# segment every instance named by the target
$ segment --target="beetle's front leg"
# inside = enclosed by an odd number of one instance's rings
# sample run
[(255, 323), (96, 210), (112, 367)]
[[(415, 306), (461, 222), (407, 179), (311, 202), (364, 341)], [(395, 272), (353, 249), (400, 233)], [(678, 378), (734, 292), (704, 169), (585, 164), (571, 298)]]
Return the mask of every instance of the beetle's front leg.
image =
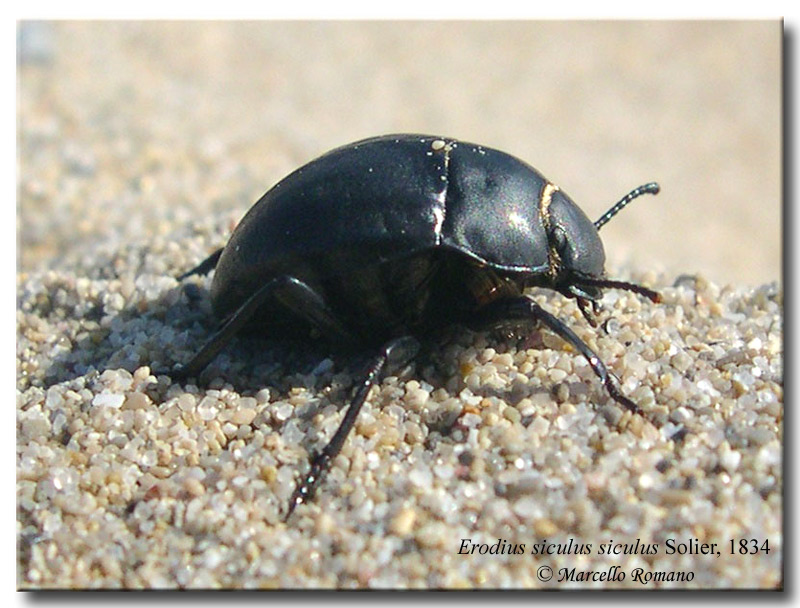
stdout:
[(406, 364), (419, 352), (420, 344), (414, 337), (401, 337), (387, 343), (365, 369), (363, 378), (357, 387), (354, 396), (344, 417), (333, 437), (321, 452), (312, 457), (310, 469), (292, 495), (284, 520), (289, 518), (297, 506), (311, 501), (320, 482), (329, 469), (332, 461), (339, 453), (354, 424), (372, 386), (379, 381), (383, 371), (388, 368)]
[(512, 298), (494, 301), (481, 308), (474, 316), (470, 325), (475, 329), (484, 329), (494, 327), (505, 322), (511, 321), (540, 320), (552, 331), (577, 349), (587, 360), (594, 372), (603, 383), (607, 391), (612, 398), (631, 412), (643, 415), (642, 409), (621, 392), (619, 380), (613, 373), (609, 371), (594, 351), (562, 321), (544, 309), (526, 295)]

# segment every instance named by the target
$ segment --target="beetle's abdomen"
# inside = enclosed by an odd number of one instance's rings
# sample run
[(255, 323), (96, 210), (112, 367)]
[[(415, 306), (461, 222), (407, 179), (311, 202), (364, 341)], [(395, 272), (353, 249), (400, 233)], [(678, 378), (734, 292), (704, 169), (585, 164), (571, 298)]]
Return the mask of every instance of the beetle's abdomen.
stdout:
[(217, 266), (211, 295), (216, 314), (222, 318), (232, 312), (270, 278), (286, 274), (311, 283), (322, 277), (345, 274), (376, 263), (401, 257), (435, 246), (444, 212), (444, 191), (446, 187), (446, 168), (443, 154), (431, 153), (431, 137), (406, 135), (393, 138), (375, 138), (334, 150), (292, 173), (267, 192), (243, 218), (224, 250)]
[(436, 277), (442, 266), (432, 250), (400, 259), (367, 266), (350, 273), (336, 276), (322, 282), (321, 289), (330, 307), (349, 329), (365, 343), (380, 343), (392, 337), (409, 333), (425, 319), (432, 300)]
[(321, 290), (326, 300), (338, 317), (344, 321), (348, 329), (364, 344), (380, 344), (394, 337), (413, 335), (424, 338), (448, 326), (468, 323), (478, 309), (495, 299), (521, 294), (522, 282), (477, 264), (474, 259), (456, 251), (440, 248), (364, 268), (352, 273), (333, 278), (322, 283)]

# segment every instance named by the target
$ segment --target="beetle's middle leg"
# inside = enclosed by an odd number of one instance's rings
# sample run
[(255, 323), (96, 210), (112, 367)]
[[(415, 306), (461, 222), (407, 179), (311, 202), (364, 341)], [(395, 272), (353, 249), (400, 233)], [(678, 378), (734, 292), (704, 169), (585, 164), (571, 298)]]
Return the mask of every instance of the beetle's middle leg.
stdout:
[(330, 466), (332, 461), (339, 453), (354, 424), (372, 386), (380, 381), (382, 373), (388, 368), (404, 365), (416, 356), (421, 345), (416, 338), (407, 336), (394, 339), (383, 346), (379, 354), (369, 363), (364, 372), (363, 378), (356, 388), (353, 398), (343, 419), (333, 437), (321, 451), (312, 457), (310, 470), (296, 488), (290, 500), (284, 520), (288, 519), (297, 506), (312, 500), (318, 485)]
[(607, 391), (612, 398), (631, 412), (644, 415), (638, 405), (628, 398), (621, 392), (619, 380), (613, 373), (609, 371), (594, 351), (562, 321), (552, 314), (544, 309), (526, 295), (511, 298), (493, 301), (478, 311), (471, 321), (471, 327), (478, 329), (484, 329), (494, 327), (508, 321), (540, 320), (552, 331), (577, 349), (586, 359), (594, 372), (603, 383)]
[(329, 308), (322, 296), (301, 280), (290, 276), (280, 276), (270, 281), (260, 288), (251, 296), (225, 321), (219, 330), (186, 365), (165, 374), (180, 379), (197, 376), (219, 353), (253, 316), (263, 304), (270, 300), (278, 302), (290, 312), (299, 315), (331, 339), (346, 344), (353, 342), (354, 338)]
[(196, 274), (205, 275), (215, 268), (224, 248), (219, 248), (199, 264), (199, 265), (177, 277), (177, 280), (180, 281)]

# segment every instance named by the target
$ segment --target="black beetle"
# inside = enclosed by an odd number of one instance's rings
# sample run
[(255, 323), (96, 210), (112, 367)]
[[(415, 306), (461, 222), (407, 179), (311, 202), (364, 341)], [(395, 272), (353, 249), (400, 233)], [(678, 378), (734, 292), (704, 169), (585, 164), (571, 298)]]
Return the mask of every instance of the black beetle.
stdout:
[(407, 363), (419, 352), (420, 340), (446, 326), (457, 324), (481, 330), (512, 322), (540, 321), (583, 354), (614, 400), (637, 414), (639, 407), (620, 392), (618, 380), (570, 328), (522, 292), (532, 286), (548, 287), (576, 300), (583, 315), (593, 325), (602, 288), (625, 288), (659, 302), (658, 293), (638, 285), (604, 278), (605, 253), (597, 230), (633, 199), (645, 193), (656, 194), (660, 187), (652, 182), (634, 189), (593, 224), (575, 203), (531, 166), (508, 154), (487, 147), (436, 136), (404, 134), (371, 138), (335, 149), (290, 174), (261, 197), (240, 222), (227, 245), (179, 279), (216, 268), (211, 290), (212, 308), (224, 324), (187, 365), (170, 373), (177, 378), (195, 377), (246, 324), (272, 336), (308, 336), (311, 331), (337, 345), (374, 353), (344, 418), (329, 444), (311, 459), (310, 471), (292, 494), (286, 517), (300, 504), (311, 500), (321, 479), (340, 450), (370, 390), (388, 366)]

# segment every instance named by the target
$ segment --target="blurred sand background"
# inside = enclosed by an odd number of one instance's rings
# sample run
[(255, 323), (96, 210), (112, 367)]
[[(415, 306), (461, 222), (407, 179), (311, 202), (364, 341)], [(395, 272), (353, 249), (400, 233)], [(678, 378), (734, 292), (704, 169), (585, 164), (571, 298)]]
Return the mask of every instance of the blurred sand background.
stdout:
[(652, 179), (661, 182), (662, 194), (640, 201), (602, 230), (611, 266), (703, 274), (713, 281), (755, 285), (779, 279), (781, 242), (781, 22), (737, 22), (389, 22), (92, 22), (24, 23), (19, 35), (19, 267), (23, 270), (47, 267), (104, 239), (145, 242), (171, 225), (229, 210), (235, 219), (284, 174), (333, 147), (368, 136), (393, 132), (421, 132), (447, 135), (503, 149), (529, 162), (558, 184), (594, 219), (630, 188)]

